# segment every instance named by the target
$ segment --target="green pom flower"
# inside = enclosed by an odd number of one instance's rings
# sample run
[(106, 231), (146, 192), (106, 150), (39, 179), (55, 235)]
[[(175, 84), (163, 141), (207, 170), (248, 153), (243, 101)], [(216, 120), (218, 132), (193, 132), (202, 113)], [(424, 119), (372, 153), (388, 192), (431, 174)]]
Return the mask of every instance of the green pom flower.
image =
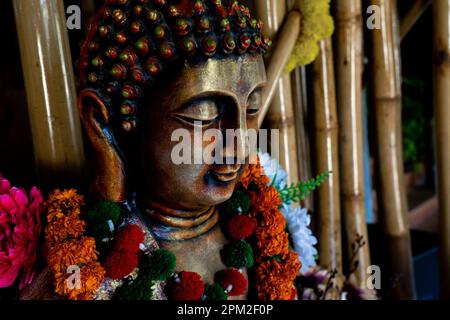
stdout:
[(164, 249), (160, 249), (155, 252), (151, 255), (147, 255), (142, 258), (140, 266), (140, 273), (145, 274), (149, 279), (158, 281), (162, 281), (166, 280), (174, 273), (176, 265), (176, 259), (175, 255), (171, 252)]
[(129, 300), (133, 301), (142, 300), (152, 300), (153, 296), (153, 287), (155, 283), (147, 277), (143, 276), (139, 276), (138, 278), (133, 281), (123, 285), (117, 289), (115, 293), (115, 297), (119, 300)]
[(210, 285), (206, 285), (203, 300), (210, 301), (228, 300), (228, 296), (220, 285), (215, 283), (215, 284)]
[(254, 262), (254, 256), (253, 251), (250, 245), (242, 240), (241, 241), (237, 241), (230, 244), (226, 246), (223, 250), (222, 255), (223, 263), (229, 268), (233, 267), (238, 269), (243, 268), (249, 268), (253, 266)]
[(121, 211), (120, 205), (116, 203), (109, 201), (101, 201), (96, 203), (88, 213), (85, 218), (87, 225), (87, 231), (89, 235), (95, 238), (100, 243), (103, 239), (108, 238), (112, 235), (111, 228), (111, 224), (115, 227), (117, 224), (120, 217)]
[(250, 210), (251, 201), (250, 197), (245, 193), (239, 190), (236, 190), (233, 194), (231, 198), (226, 202), (225, 206), (225, 210), (227, 214), (232, 215), (240, 213), (246, 213)]

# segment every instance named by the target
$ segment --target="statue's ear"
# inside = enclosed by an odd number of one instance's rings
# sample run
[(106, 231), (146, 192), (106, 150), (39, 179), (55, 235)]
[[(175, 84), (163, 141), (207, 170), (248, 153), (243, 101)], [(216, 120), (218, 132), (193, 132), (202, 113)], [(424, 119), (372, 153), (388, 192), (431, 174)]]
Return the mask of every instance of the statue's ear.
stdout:
[(113, 136), (109, 126), (110, 114), (105, 104), (105, 102), (97, 92), (91, 89), (86, 89), (80, 92), (78, 99), (78, 107), (83, 125), (92, 150), (89, 156), (94, 172), (95, 176), (90, 186), (90, 192), (97, 198), (103, 200), (108, 200), (116, 202), (123, 202), (126, 198), (126, 192), (125, 181), (126, 177), (123, 159), (121, 157)]

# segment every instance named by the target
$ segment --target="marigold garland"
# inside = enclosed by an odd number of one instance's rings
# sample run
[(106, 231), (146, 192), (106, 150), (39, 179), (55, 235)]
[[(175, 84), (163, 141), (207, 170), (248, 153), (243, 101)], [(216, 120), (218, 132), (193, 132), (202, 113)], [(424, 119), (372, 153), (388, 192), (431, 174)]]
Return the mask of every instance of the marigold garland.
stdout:
[[(49, 195), (49, 199), (45, 203), (47, 211), (47, 218), (48, 224), (45, 231), (46, 237), (46, 246), (48, 251), (47, 260), (50, 270), (54, 273), (55, 283), (55, 293), (73, 300), (87, 300), (92, 299), (94, 294), (104, 279), (105, 271), (101, 265), (97, 262), (98, 256), (94, 238), (84, 236), (85, 230), (85, 224), (80, 218), (81, 210), (85, 200), (80, 196), (75, 189), (68, 190), (55, 190)], [(71, 274), (66, 271), (71, 267), (79, 267), (80, 276), (80, 284), (71, 284), (67, 281), (72, 279)]]
[(244, 173), (239, 186), (240, 190), (244, 190), (250, 196), (251, 202), (251, 206), (250, 215), (256, 219), (258, 226), (254, 234), (255, 256), (255, 279), (258, 299), (265, 300), (287, 300), (292, 299), (293, 295), (292, 293), (293, 283), (301, 267), (297, 254), (289, 250), (289, 244), (288, 235), (285, 229), (286, 223), (285, 219), (280, 210), (282, 202), (280, 195), (276, 188), (272, 186), (266, 186), (270, 181), (268, 177), (264, 175), (263, 169), (258, 160), (257, 164), (248, 166)]

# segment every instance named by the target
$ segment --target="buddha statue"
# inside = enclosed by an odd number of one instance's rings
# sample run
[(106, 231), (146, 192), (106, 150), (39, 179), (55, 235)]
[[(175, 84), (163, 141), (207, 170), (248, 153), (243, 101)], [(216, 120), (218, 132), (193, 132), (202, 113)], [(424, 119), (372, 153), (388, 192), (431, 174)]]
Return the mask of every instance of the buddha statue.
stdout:
[[(262, 24), (250, 16), (249, 9), (234, 1), (176, 0), (108, 0), (97, 15), (81, 51), (80, 64), (80, 88), (78, 104), (82, 122), (89, 145), (88, 159), (93, 173), (90, 194), (93, 198), (126, 204), (132, 214), (151, 235), (159, 247), (170, 250), (176, 257), (177, 271), (186, 270), (198, 273), (206, 283), (214, 283), (214, 275), (225, 267), (221, 260), (220, 251), (227, 241), (220, 228), (217, 206), (230, 198), (248, 162), (248, 154), (245, 136), (241, 134), (231, 141), (225, 141), (219, 151), (219, 158), (225, 159), (222, 163), (174, 164), (172, 157), (173, 149), (179, 142), (172, 139), (173, 131), (184, 128), (193, 138), (196, 130), (216, 129), (225, 134), (226, 129), (240, 130), (257, 129), (262, 90), (266, 82), (263, 54), (269, 47), (270, 41), (261, 35)], [(237, 161), (238, 154), (243, 154), (246, 161)], [(212, 145), (205, 138), (200, 146)], [(246, 299), (246, 293), (236, 298)]]

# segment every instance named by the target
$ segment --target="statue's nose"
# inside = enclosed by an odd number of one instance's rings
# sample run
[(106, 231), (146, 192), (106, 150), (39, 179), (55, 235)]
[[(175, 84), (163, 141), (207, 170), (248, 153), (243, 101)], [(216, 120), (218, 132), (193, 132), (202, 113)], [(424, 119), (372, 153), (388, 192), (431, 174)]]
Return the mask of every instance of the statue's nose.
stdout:
[(248, 148), (246, 112), (245, 108), (239, 108), (237, 113), (226, 127), (224, 135), (224, 139), (223, 158), (228, 159), (233, 158), (239, 163), (243, 164), (248, 157)]

